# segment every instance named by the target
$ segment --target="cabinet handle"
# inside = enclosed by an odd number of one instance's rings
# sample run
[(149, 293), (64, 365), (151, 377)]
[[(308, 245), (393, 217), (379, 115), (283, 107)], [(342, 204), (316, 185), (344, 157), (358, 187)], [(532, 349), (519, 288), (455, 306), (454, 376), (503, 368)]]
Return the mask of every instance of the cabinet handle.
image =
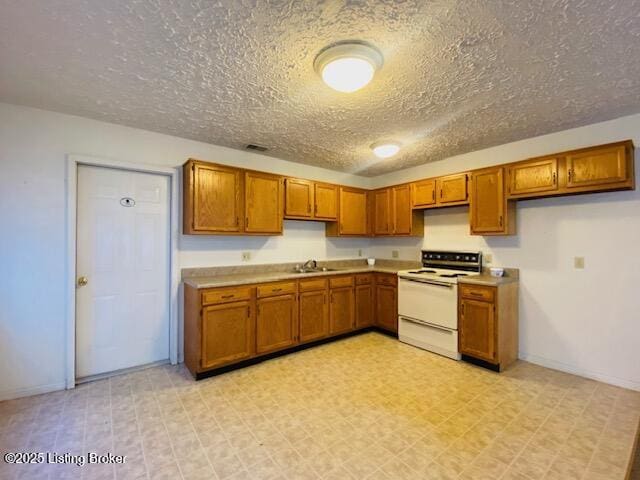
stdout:
[(247, 226), (248, 228), (249, 224), (249, 217), (247, 216), (245, 220), (245, 226)]
[(239, 226), (239, 218), (237, 215), (236, 220), (236, 226)]
[(460, 306), (461, 315), (464, 315), (464, 304), (463, 302)]
[(232, 298), (236, 295), (232, 294), (228, 294), (230, 295), (222, 295), (221, 298), (224, 299)]
[(251, 314), (251, 310), (249, 306), (247, 309), (247, 318), (250, 318)]
[(310, 213), (311, 211), (311, 206), (312, 205), (308, 204), (307, 209), (307, 213)]
[(282, 288), (275, 288), (271, 290), (273, 291), (271, 292), (278, 292), (282, 290)]
[(556, 172), (553, 172), (553, 175), (552, 180), (554, 185), (555, 185), (557, 180), (556, 176)]
[(569, 169), (567, 173), (568, 177), (568, 181), (571, 182), (572, 173), (572, 169)]
[(443, 189), (441, 189), (440, 192), (440, 198), (443, 198)]
[(483, 297), (483, 294), (478, 292), (470, 291), (468, 293), (473, 296), (479, 297)]
[(499, 220), (499, 224), (502, 228), (503, 224), (503, 217), (504, 216), (500, 215)]
[(317, 203), (314, 207), (314, 213), (317, 214), (318, 210), (318, 208)]
[(434, 201), (434, 203), (436, 199), (436, 195), (435, 188), (432, 192), (432, 201)]

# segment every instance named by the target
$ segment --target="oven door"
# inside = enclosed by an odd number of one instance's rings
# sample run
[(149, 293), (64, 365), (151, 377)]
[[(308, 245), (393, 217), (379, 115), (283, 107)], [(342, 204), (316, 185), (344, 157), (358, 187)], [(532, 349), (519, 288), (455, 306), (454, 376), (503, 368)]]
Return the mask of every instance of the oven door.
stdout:
[(398, 316), (416, 319), (429, 324), (453, 330), (458, 330), (457, 299), (457, 284), (425, 279), (410, 279), (400, 277), (398, 289)]

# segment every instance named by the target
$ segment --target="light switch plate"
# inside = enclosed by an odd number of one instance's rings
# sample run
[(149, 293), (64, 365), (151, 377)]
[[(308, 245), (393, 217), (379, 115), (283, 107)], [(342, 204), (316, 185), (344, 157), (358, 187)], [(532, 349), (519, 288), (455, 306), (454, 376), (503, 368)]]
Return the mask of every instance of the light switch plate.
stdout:
[(399, 256), (399, 252), (396, 250), (392, 250), (392, 258), (398, 258)]
[(242, 252), (241, 257), (243, 262), (244, 261), (250, 261), (251, 257), (251, 252), (249, 251), (245, 251), (247, 252)]
[(492, 256), (492, 254), (484, 254), (483, 259), (485, 264), (491, 264), (493, 259)]
[(574, 268), (577, 269), (584, 269), (585, 267), (585, 261), (584, 257), (574, 257)]
[(361, 257), (362, 255), (362, 249), (359, 249), (358, 252), (358, 257)]

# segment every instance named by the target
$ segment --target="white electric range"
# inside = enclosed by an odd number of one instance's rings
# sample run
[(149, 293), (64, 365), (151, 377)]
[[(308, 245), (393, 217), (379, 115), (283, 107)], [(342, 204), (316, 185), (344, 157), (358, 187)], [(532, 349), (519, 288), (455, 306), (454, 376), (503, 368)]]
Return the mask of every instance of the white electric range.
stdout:
[(458, 360), (460, 356), (458, 349), (458, 295), (457, 290), (458, 278), (479, 274), (482, 270), (482, 252), (440, 251), (426, 250), (421, 252), (423, 268), (398, 272), (398, 335), (400, 341)]

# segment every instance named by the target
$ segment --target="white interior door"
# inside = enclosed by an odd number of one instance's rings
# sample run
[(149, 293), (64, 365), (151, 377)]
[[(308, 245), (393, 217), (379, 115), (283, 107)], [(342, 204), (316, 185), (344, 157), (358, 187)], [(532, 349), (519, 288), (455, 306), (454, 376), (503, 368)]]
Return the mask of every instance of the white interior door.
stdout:
[[(77, 272), (78, 280), (76, 294), (76, 378), (80, 378), (169, 359), (169, 246), (169, 180), (167, 176), (108, 168), (79, 165), (78, 170), (77, 207)], [(86, 277), (86, 285), (80, 286), (82, 277)]]

